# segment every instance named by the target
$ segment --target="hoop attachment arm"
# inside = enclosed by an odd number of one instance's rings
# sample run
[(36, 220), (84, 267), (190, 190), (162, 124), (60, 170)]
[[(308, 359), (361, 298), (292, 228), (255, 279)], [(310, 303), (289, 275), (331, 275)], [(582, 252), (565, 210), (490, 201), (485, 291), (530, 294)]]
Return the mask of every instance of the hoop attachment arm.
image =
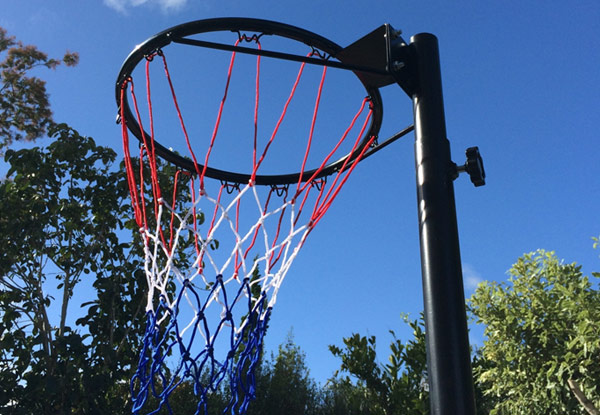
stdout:
[(377, 89), (397, 82), (410, 98), (415, 93), (416, 75), (412, 63), (414, 54), (411, 45), (407, 44), (400, 35), (402, 31), (394, 29), (390, 24), (385, 24), (333, 55), (338, 61), (310, 57), (267, 50), (255, 49), (246, 47), (175, 36), (171, 32), (167, 35), (173, 43), (183, 44), (254, 55), (265, 56), (280, 59), (354, 71), (364, 84)]

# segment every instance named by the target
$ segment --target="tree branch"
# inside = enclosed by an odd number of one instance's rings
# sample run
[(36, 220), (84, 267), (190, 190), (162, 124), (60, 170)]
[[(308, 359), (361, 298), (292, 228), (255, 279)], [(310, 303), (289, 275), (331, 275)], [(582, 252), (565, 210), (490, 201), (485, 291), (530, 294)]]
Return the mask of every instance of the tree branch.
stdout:
[[(66, 266), (64, 270), (63, 291), (63, 295), (61, 309), (59, 329), (59, 336), (63, 336), (66, 322), (66, 318), (68, 307), (68, 303), (71, 296), (71, 285), (72, 281), (71, 268), (72, 268), (69, 261), (69, 265)], [(68, 252), (72, 252), (72, 246), (73, 236), (72, 232), (69, 232), (68, 248)], [(58, 261), (54, 260), (55, 264)]]
[(585, 410), (585, 411), (591, 415), (600, 415), (600, 412), (590, 400), (585, 396), (576, 380), (572, 379), (568, 379), (568, 384), (571, 390), (575, 396), (577, 400)]
[(19, 286), (17, 282), (15, 282), (14, 277), (15, 275), (19, 277), (23, 280), (24, 279), (22, 275), (16, 272), (11, 272), (11, 275), (0, 276), (0, 285), (2, 285), (13, 291), (24, 291), (24, 287)]
[(38, 278), (36, 276), (32, 276), (31, 281), (33, 285), (37, 299), (36, 304), (37, 311), (41, 317), (41, 323), (37, 318), (36, 321), (37, 325), (44, 338), (44, 347), (48, 360), (49, 372), (52, 372), (53, 368), (54, 348), (52, 336), (52, 327), (50, 324), (44, 300), (44, 295), (42, 286), (43, 264), (44, 264), (42, 254), (39, 259), (39, 274), (37, 274)]
[(66, 272), (64, 277), (63, 288), (63, 294), (61, 308), (58, 336), (61, 337), (63, 336), (66, 323), (66, 318), (68, 307), (68, 303), (70, 298), (71, 282), (71, 276), (69, 272)]

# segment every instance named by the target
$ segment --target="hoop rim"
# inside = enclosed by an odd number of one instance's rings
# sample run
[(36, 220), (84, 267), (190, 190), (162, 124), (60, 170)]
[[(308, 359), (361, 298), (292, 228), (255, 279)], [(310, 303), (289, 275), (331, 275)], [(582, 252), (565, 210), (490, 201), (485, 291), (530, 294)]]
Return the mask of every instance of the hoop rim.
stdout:
[[(178, 39), (202, 33), (225, 31), (239, 32), (245, 31), (279, 36), (300, 42), (325, 52), (332, 59), (342, 50), (341, 46), (315, 33), (293, 26), (273, 21), (250, 18), (213, 18), (193, 21), (174, 26), (158, 33), (136, 47), (125, 60), (118, 75), (115, 90), (119, 117), (122, 113), (124, 119), (119, 118), (118, 122), (125, 122), (128, 129), (141, 143), (153, 140), (156, 154), (165, 160), (181, 168), (194, 174), (198, 168), (205, 169), (201, 163), (195, 165), (193, 161), (170, 150), (162, 145), (140, 126), (130, 107), (127, 94), (123, 94), (123, 106), (121, 110), (122, 90), (126, 88), (132, 73), (139, 63), (157, 51)], [(354, 151), (320, 169), (314, 169), (295, 173), (271, 175), (255, 175), (254, 184), (261, 185), (283, 185), (319, 179), (339, 171), (343, 166), (350, 167), (359, 156), (372, 137), (377, 137), (382, 123), (383, 109), (381, 96), (378, 88), (368, 85), (360, 79), (356, 71), (348, 69), (355, 73), (370, 99), (372, 112), (370, 124)], [(247, 184), (253, 175), (206, 167), (205, 176), (230, 183)]]

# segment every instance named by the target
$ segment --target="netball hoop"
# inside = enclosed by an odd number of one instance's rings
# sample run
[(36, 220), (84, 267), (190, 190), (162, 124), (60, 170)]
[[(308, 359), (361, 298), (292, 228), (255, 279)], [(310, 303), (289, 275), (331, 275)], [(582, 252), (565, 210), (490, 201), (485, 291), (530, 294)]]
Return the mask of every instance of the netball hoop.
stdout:
[[(145, 269), (148, 286), (147, 325), (137, 370), (131, 384), (134, 413), (170, 412), (174, 395), (192, 392), (197, 400), (196, 413), (205, 414), (211, 394), (227, 388), (228, 398), (222, 412), (243, 413), (254, 394), (254, 370), (259, 361), (268, 320), (282, 282), (301, 246), (330, 206), (359, 162), (389, 142), (377, 144), (383, 108), (377, 87), (364, 79), (380, 79), (386, 72), (337, 60), (343, 48), (320, 36), (292, 26), (258, 19), (229, 18), (194, 21), (165, 30), (136, 47), (121, 67), (116, 88), (130, 194), (145, 253)], [(128, 140), (131, 133), (138, 139), (138, 149)], [(411, 126), (390, 139), (395, 140), (412, 130)]]

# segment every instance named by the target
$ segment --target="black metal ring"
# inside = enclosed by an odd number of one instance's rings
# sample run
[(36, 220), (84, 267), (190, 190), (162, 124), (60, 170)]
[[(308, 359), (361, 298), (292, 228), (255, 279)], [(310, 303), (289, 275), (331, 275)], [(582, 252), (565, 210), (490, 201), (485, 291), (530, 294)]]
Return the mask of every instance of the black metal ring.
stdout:
[[(241, 18), (217, 18), (189, 22), (170, 28), (155, 35), (134, 49), (123, 63), (117, 79), (116, 90), (117, 107), (121, 106), (121, 92), (126, 86), (135, 67), (148, 56), (178, 39), (202, 33), (224, 31), (240, 32), (245, 31), (278, 36), (297, 41), (322, 51), (334, 58), (342, 48), (335, 43), (317, 34), (286, 24), (261, 19)], [(355, 151), (324, 167), (315, 178), (325, 177), (341, 169), (347, 159), (353, 160), (357, 158), (371, 137), (377, 135), (381, 125), (383, 113), (381, 96), (378, 89), (367, 85), (358, 79), (365, 87), (367, 96), (371, 98), (372, 115), (370, 125)], [(275, 175), (257, 175), (254, 182), (259, 185), (268, 185), (289, 184), (309, 180), (317, 169), (299, 173)], [(196, 173), (196, 168), (192, 160), (175, 153), (154, 140), (155, 151), (159, 156), (185, 170)], [(127, 127), (140, 142), (151, 139), (150, 134), (141, 129), (130, 107), (126, 93), (122, 111)], [(224, 181), (244, 184), (249, 182), (251, 175), (207, 167), (205, 176)], [(199, 164), (200, 171), (205, 167)]]

